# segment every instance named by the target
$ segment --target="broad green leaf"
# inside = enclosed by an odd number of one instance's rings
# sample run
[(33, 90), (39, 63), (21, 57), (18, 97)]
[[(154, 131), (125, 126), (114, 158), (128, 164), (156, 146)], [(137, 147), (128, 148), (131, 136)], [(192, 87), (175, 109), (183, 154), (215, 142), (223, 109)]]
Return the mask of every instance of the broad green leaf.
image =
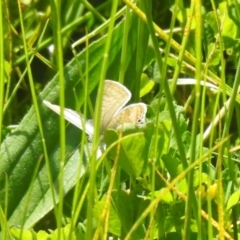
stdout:
[[(110, 204), (109, 209), (109, 218), (108, 231), (117, 236), (120, 236), (121, 234), (121, 222), (119, 218), (118, 213), (117, 213), (112, 205), (113, 204)], [(106, 208), (106, 196), (104, 196), (101, 200), (96, 206), (94, 209), (94, 214), (95, 222), (98, 223), (100, 222), (101, 217), (102, 213)]]
[[(1, 146), (0, 154), (1, 158), (0, 165), (0, 200), (4, 210), (5, 208), (5, 197), (7, 197), (7, 207), (9, 224), (14, 225), (21, 225), (25, 227), (31, 227), (48, 212), (53, 208), (53, 204), (47, 171), (45, 161), (43, 154), (43, 143), (38, 128), (34, 107), (32, 107), (23, 119), (16, 130), (4, 140)], [(71, 61), (64, 69), (65, 77), (65, 106), (72, 109), (83, 104), (86, 89), (83, 84), (86, 72), (86, 56), (88, 53), (88, 93), (90, 94), (97, 85), (101, 71), (106, 35), (99, 40), (91, 44)], [(55, 185), (54, 191), (56, 196), (56, 202), (58, 202), (58, 196), (59, 158), (60, 154), (59, 147), (59, 116), (47, 109), (41, 102), (46, 99), (53, 103), (57, 102), (59, 92), (58, 77), (57, 73), (39, 96), (39, 104), (45, 139), (50, 160), (51, 176)], [(78, 153), (78, 148), (81, 137), (81, 131), (72, 126), (68, 125), (66, 129), (66, 157), (64, 171), (64, 192), (66, 193), (73, 187), (75, 183), (85, 172), (86, 155), (82, 160)], [(124, 28), (124, 20), (114, 29), (111, 45), (111, 50), (108, 56), (108, 64), (112, 69), (108, 71), (106, 78), (118, 80), (118, 76), (121, 57), (122, 39)], [(137, 32), (130, 29), (135, 28), (137, 23), (137, 18), (133, 16), (129, 33), (127, 55), (125, 61), (126, 65), (126, 69), (133, 67), (130, 64), (135, 55)], [(73, 98), (75, 93), (78, 98)], [(78, 174), (78, 166), (81, 170)]]
[(149, 151), (149, 155), (150, 159), (159, 159), (162, 155), (167, 153), (169, 148), (170, 137), (171, 133), (171, 129), (172, 125), (170, 121), (162, 121), (158, 123), (158, 128), (156, 131), (156, 127), (155, 125), (155, 130), (152, 137)]
[[(18, 239), (21, 240), (19, 239), (32, 240), (37, 239), (37, 234), (32, 230), (25, 230), (21, 231), (21, 229), (13, 228), (11, 230), (12, 235), (13, 233), (14, 238), (18, 240)], [(41, 237), (43, 238), (41, 239), (48, 239), (48, 235), (50, 235), (46, 233), (46, 235)]]
[[(129, 193), (122, 190), (113, 191), (111, 197), (111, 202), (109, 208), (108, 231), (118, 236), (125, 236), (126, 234), (147, 206), (148, 201), (144, 201), (144, 200), (138, 197), (139, 192), (135, 191)], [(97, 223), (102, 213), (102, 212), (106, 210), (106, 197), (104, 196), (101, 200), (96, 206), (94, 210), (94, 216)], [(145, 234), (145, 230), (142, 224), (141, 226), (137, 228), (134, 232), (132, 236), (133, 239), (140, 239), (144, 238)]]
[[(170, 191), (169, 191), (165, 194), (164, 195), (161, 200), (164, 202), (169, 204), (173, 202), (173, 197)], [(151, 192), (150, 193), (147, 197), (148, 199), (152, 199), (154, 197), (155, 198), (162, 194), (163, 194), (163, 192), (168, 188), (163, 188), (161, 189), (153, 192), (153, 197)]]
[(232, 208), (234, 206), (239, 203), (240, 195), (240, 190), (239, 190), (235, 192), (230, 196), (230, 197), (227, 203), (227, 207), (226, 209), (228, 210)]
[[(231, 47), (236, 47), (238, 43), (238, 40), (236, 40), (237, 32), (237, 26), (236, 26), (234, 21), (228, 16), (228, 10), (227, 12), (228, 7), (226, 2), (222, 2), (219, 6), (219, 10), (218, 12), (219, 16), (218, 17), (220, 21), (221, 29), (221, 37), (223, 41), (224, 45), (224, 49), (233, 48)], [(219, 38), (219, 30), (218, 26), (216, 22), (215, 16), (215, 12), (209, 12), (206, 16), (207, 23), (210, 25), (215, 35), (215, 38)]]
[[(119, 163), (122, 168), (123, 169), (131, 176), (135, 178), (139, 176), (142, 171), (145, 162), (144, 159), (146, 159), (145, 140), (146, 142), (143, 132), (138, 132), (136, 128), (132, 130), (131, 129), (124, 131), (124, 135), (128, 137), (124, 139), (120, 139), (118, 134), (115, 131), (109, 130), (105, 133), (104, 139), (108, 147), (109, 146), (114, 142), (119, 140), (120, 148), (119, 148), (117, 144), (115, 147), (110, 150), (110, 155), (113, 160), (116, 160), (116, 158), (119, 158)], [(120, 150), (118, 153), (118, 149)], [(134, 134), (129, 134), (132, 133)]]
[(140, 97), (142, 97), (149, 93), (153, 88), (154, 86), (154, 81), (150, 80), (147, 76), (146, 74), (142, 74), (141, 81), (141, 86)]
[[(33, 183), (32, 190), (30, 189), (26, 195), (22, 199), (18, 205), (26, 208), (16, 208), (9, 220), (12, 224), (17, 224), (18, 221), (21, 220), (24, 222), (24, 227), (27, 228), (31, 227), (48, 212), (53, 208), (53, 202), (50, 187), (46, 188), (45, 185), (48, 185), (46, 173), (46, 166), (44, 166)], [(79, 153), (77, 149), (71, 156), (66, 164), (64, 168), (64, 192), (68, 192), (75, 184), (77, 179), (79, 179), (85, 172), (85, 166), (87, 163), (85, 159), (80, 160)], [(58, 179), (56, 179), (55, 184), (56, 188), (55, 189), (55, 197), (58, 197)], [(24, 212), (27, 207), (28, 211), (28, 216), (24, 220)], [(43, 192), (43, 187), (47, 189)], [(32, 202), (28, 202), (30, 197), (31, 201)], [(76, 171), (80, 168), (80, 172)]]
[[(11, 232), (16, 240), (23, 240), (21, 239), (28, 240), (55, 240), (59, 239), (58, 234), (59, 234), (58, 229), (54, 231), (50, 231), (50, 233), (48, 233), (44, 231), (35, 232), (32, 230), (23, 230), (15, 228), (11, 228)], [(60, 229), (62, 238), (65, 239), (69, 239), (74, 240), (79, 239), (84, 237), (84, 233), (83, 233), (81, 228), (80, 227), (74, 228), (69, 224), (64, 227)]]

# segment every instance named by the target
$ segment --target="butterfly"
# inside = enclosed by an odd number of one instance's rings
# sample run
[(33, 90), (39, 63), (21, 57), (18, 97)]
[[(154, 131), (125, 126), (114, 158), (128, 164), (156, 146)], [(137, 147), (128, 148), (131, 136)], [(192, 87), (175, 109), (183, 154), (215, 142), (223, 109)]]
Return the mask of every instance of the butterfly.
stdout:
[[(104, 85), (104, 89), (102, 101), (101, 117), (100, 122), (100, 129), (101, 135), (106, 129), (111, 128), (116, 129), (121, 126), (125, 123), (131, 123), (137, 125), (142, 125), (145, 121), (147, 109), (146, 104), (142, 103), (138, 103), (127, 105), (129, 106), (124, 107), (131, 98), (131, 92), (123, 85), (118, 82), (111, 80), (105, 80)], [(85, 131), (91, 140), (94, 133), (94, 120), (92, 119), (86, 120), (83, 114), (81, 114), (71, 109), (65, 108), (63, 112), (65, 119), (77, 127)], [(55, 105), (45, 100), (42, 102), (49, 108), (58, 114), (60, 114), (60, 106)]]

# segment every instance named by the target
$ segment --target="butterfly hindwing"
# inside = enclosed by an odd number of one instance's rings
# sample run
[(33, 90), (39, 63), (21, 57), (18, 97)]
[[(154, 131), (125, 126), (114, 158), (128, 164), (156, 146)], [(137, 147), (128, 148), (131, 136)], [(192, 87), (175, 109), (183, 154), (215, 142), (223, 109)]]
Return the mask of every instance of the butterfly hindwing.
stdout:
[(115, 129), (125, 123), (131, 123), (135, 125), (140, 125), (144, 123), (145, 121), (145, 117), (147, 110), (147, 108), (145, 104), (143, 103), (135, 103), (137, 104), (132, 104), (124, 108), (112, 119), (107, 127), (107, 128), (111, 128)]

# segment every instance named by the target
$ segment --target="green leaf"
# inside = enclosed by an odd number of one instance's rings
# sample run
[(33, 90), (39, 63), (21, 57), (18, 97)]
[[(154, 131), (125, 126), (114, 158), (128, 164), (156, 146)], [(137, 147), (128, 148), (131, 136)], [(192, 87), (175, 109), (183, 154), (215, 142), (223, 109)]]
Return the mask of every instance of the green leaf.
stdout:
[[(173, 202), (173, 197), (170, 191), (166, 192), (168, 193), (165, 193), (161, 200), (165, 203), (169, 204)], [(162, 194), (163, 194), (163, 192), (168, 188), (163, 188), (161, 189), (153, 192), (153, 196), (152, 195), (152, 192), (149, 193), (147, 197), (147, 199), (152, 199), (152, 197), (154, 197), (155, 198)]]
[(155, 129), (153, 136), (152, 135), (149, 151), (149, 158), (152, 159), (159, 159), (162, 155), (167, 153), (169, 148), (169, 145), (171, 130), (172, 125), (170, 121), (161, 121), (163, 122), (159, 122), (157, 131)]
[(149, 93), (153, 88), (154, 86), (154, 81), (150, 80), (147, 76), (146, 74), (142, 74), (141, 81), (141, 86), (140, 97), (142, 97)]
[[(14, 237), (14, 239), (19, 240), (23, 240), (21, 239), (28, 240), (55, 240), (59, 239), (59, 230), (51, 231), (51, 233), (48, 233), (44, 231), (35, 232), (32, 230), (24, 230), (15, 228), (11, 228), (11, 232)], [(70, 223), (60, 229), (61, 233), (61, 236), (64, 236), (64, 239), (69, 239), (73, 240), (80, 239), (84, 238), (84, 234), (80, 226), (76, 228), (73, 228)]]
[(239, 190), (235, 192), (230, 196), (230, 197), (227, 203), (227, 208), (225, 209), (229, 210), (234, 206), (239, 203), (240, 195), (240, 190)]
[[(111, 197), (111, 203), (109, 207), (109, 211), (108, 230), (117, 236), (125, 236), (126, 234), (131, 228), (141, 214), (148, 205), (149, 201), (145, 201), (137, 196), (141, 192), (134, 191), (128, 192), (121, 190), (113, 191)], [(100, 217), (102, 212), (106, 210), (106, 197), (104, 196), (101, 200), (96, 206), (94, 210), (94, 216), (97, 222)], [(140, 239), (144, 238), (145, 234), (145, 230), (142, 224), (133, 232), (132, 239)]]
[[(11, 232), (15, 239), (20, 240), (20, 239), (31, 240), (37, 239), (37, 234), (32, 230), (23, 230), (15, 228), (13, 228), (12, 227)], [(42, 239), (46, 239), (48, 238), (48, 234), (46, 232), (45, 236), (42, 237)]]
[[(124, 134), (124, 136), (128, 136), (127, 137), (123, 139), (119, 139), (119, 135), (116, 131), (110, 130), (106, 131), (105, 135), (104, 136), (104, 140), (108, 147), (114, 142), (119, 140), (120, 148), (118, 146), (118, 144), (110, 150), (110, 155), (113, 160), (114, 160), (119, 157), (119, 163), (123, 170), (125, 171), (131, 176), (135, 178), (139, 176), (142, 171), (142, 169), (144, 165), (146, 157), (145, 142), (145, 138), (143, 133), (140, 129), (134, 128), (128, 128), (130, 129), (125, 129)], [(118, 153), (118, 147), (120, 150)]]
[[(53, 205), (46, 165), (44, 160), (43, 151), (43, 142), (39, 132), (34, 107), (32, 107), (23, 119), (16, 130), (4, 140), (1, 146), (0, 154), (1, 158), (0, 165), (0, 201), (3, 209), (7, 207), (7, 214), (10, 225), (22, 225), (26, 227), (32, 226), (48, 212), (53, 209)], [(88, 72), (88, 93), (90, 94), (97, 85), (101, 71), (106, 35), (99, 40), (91, 44), (66, 66), (64, 70), (65, 78), (65, 106), (72, 109), (83, 104), (84, 100), (84, 88), (82, 82), (85, 76), (87, 66)], [(56, 75), (39, 96), (39, 100), (40, 111), (48, 154), (50, 161), (51, 176), (55, 185), (54, 190), (57, 203), (58, 201), (58, 194), (57, 194), (59, 174), (59, 159), (60, 155), (59, 146), (59, 116), (47, 109), (41, 102), (46, 99), (53, 103), (57, 101), (59, 92), (58, 77), (58, 73)], [(64, 171), (64, 192), (66, 193), (73, 187), (75, 183), (85, 172), (84, 164), (87, 160), (87, 154), (81, 160), (78, 151), (79, 141), (81, 138), (81, 131), (77, 130), (74, 126), (68, 125), (66, 129), (66, 155)], [(111, 50), (108, 56), (108, 63), (110, 67), (114, 63), (115, 68), (107, 73), (106, 78), (117, 79), (121, 59), (122, 37), (124, 29), (124, 20), (114, 29), (111, 45)], [(135, 56), (137, 32), (131, 31), (131, 27), (135, 29), (137, 22), (137, 17), (133, 15), (128, 40), (128, 46), (126, 60), (126, 69), (130, 68), (130, 63)], [(79, 164), (82, 163), (81, 172), (77, 176)], [(86, 55), (88, 55), (88, 65), (86, 65)], [(78, 98), (73, 98), (75, 93)], [(130, 142), (125, 144), (130, 147)], [(7, 206), (5, 204), (7, 198)]]
[[(237, 27), (234, 21), (228, 16), (228, 11), (227, 13), (228, 6), (226, 2), (221, 2), (223, 3), (219, 4), (219, 11), (218, 11), (221, 28), (221, 35), (224, 45), (224, 49), (233, 48), (231, 47), (236, 47), (238, 43), (238, 40), (236, 40), (237, 32)], [(220, 37), (219, 36), (219, 31), (218, 26), (216, 23), (215, 17), (215, 13), (213, 12), (211, 12), (206, 15), (206, 19), (208, 23), (211, 27), (213, 31), (216, 38)]]
[(227, 7), (228, 11), (229, 17), (235, 22), (236, 26), (239, 26), (240, 22), (239, 23), (239, 18), (238, 18), (236, 9), (239, 8), (240, 4), (239, 1), (237, 1), (231, 4), (228, 3), (228, 9)]
[[(13, 224), (17, 224), (20, 220), (25, 221), (24, 226), (26, 228), (32, 227), (34, 222), (35, 223), (40, 219), (53, 208), (53, 203), (51, 190), (48, 185), (49, 185), (46, 174), (47, 171), (46, 166), (44, 166), (33, 183), (32, 188), (27, 192), (19, 203), (19, 207), (15, 209), (9, 220)], [(85, 173), (86, 169), (85, 165), (87, 164), (86, 159), (82, 161), (79, 161), (80, 157), (77, 149), (71, 156), (68, 160), (64, 168), (64, 192), (68, 192), (75, 184), (77, 179), (78, 179)], [(55, 189), (55, 197), (58, 198), (58, 191), (57, 193), (58, 185), (58, 179), (56, 179), (55, 184), (56, 188)], [(28, 214), (25, 220), (24, 218), (26, 209), (28, 209)], [(28, 202), (30, 197), (32, 202)], [(80, 169), (80, 172), (78, 173), (77, 169)], [(45, 189), (45, 191), (42, 190)]]

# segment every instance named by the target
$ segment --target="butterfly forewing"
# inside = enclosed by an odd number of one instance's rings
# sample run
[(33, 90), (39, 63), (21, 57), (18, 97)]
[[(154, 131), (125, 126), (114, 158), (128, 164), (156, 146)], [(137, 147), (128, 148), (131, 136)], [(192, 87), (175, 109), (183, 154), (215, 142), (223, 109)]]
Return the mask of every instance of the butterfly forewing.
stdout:
[(102, 103), (101, 124), (101, 132), (103, 132), (107, 127), (113, 118), (115, 116), (119, 113), (126, 103), (130, 100), (131, 96), (131, 93), (126, 87), (119, 83), (114, 81), (108, 80), (105, 81), (104, 90)]
[(107, 128), (111, 128), (115, 129), (125, 123), (131, 123), (135, 125), (139, 125), (145, 122), (145, 117), (147, 110), (147, 108), (145, 104), (143, 103), (138, 103), (136, 104), (132, 104), (128, 106), (123, 109), (112, 119), (107, 127)]

